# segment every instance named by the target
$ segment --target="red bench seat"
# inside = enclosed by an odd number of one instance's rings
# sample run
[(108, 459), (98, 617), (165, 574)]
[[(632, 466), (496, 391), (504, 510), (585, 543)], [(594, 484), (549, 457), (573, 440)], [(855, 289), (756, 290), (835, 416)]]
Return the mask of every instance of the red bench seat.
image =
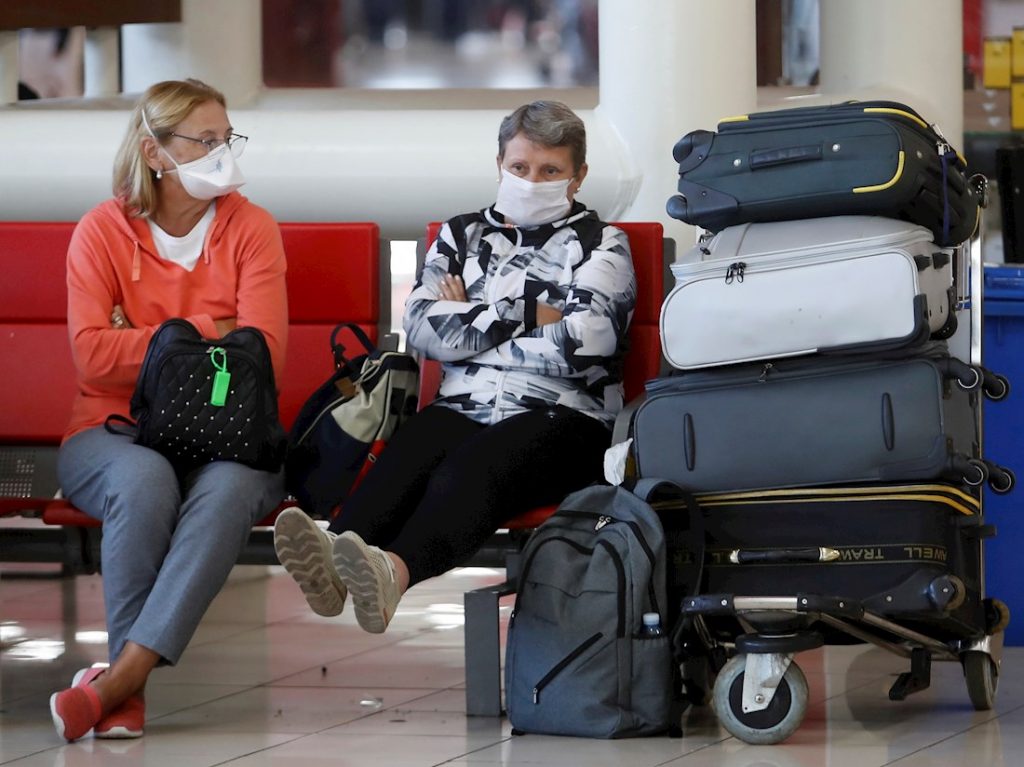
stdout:
[[(0, 367), (10, 373), (0, 377), (0, 446), (7, 448), (32, 445), (56, 448), (68, 422), (76, 384), (66, 322), (67, 294), (65, 276), (66, 254), (74, 224), (62, 222), (0, 222), (0, 268), (8, 278), (0, 282)], [(281, 229), (288, 265), (289, 339), (285, 369), (278, 381), (281, 420), (288, 428), (305, 400), (334, 370), (329, 345), (330, 332), (339, 321), (357, 323), (375, 343), (387, 331), (389, 295), (389, 264), (381, 261), (379, 226), (373, 223), (283, 223)], [(37, 513), (47, 525), (86, 529), (101, 525), (66, 501), (53, 499), (51, 495), (2, 492), (0, 513)], [(360, 349), (349, 333), (341, 333), (341, 343)], [(277, 510), (259, 524), (272, 525)], [(85, 570), (92, 571), (96, 563), (86, 563)]]

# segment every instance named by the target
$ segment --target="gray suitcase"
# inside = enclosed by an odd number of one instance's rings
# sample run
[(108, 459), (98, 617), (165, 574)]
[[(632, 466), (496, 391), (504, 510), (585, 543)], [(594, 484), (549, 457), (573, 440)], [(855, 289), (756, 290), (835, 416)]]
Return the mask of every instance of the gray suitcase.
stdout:
[(663, 351), (670, 366), (690, 369), (822, 352), (873, 352), (923, 344), (929, 337), (948, 338), (956, 329), (953, 250), (937, 248), (928, 229), (907, 222), (873, 216), (841, 216), (826, 218), (733, 226), (691, 249), (672, 269), (677, 283), (662, 305), (660, 324)]
[(633, 438), (631, 450), (637, 476), (670, 480), (698, 493), (848, 483), (943, 478), (978, 486), (988, 478), (988, 469), (981, 459), (977, 409), (981, 392), (1002, 397), (1005, 380), (948, 356), (943, 343), (931, 342), (916, 356), (891, 359), (829, 358), (788, 359), (660, 378), (647, 383), (647, 395), (622, 414), (617, 428)]

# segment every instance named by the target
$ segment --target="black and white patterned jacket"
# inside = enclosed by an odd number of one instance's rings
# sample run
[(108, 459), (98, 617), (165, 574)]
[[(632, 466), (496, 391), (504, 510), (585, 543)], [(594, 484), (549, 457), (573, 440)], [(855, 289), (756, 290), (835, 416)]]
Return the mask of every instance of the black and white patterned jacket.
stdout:
[[(575, 202), (567, 219), (531, 228), (508, 226), (492, 207), (447, 221), (428, 252), (422, 274), (407, 301), (403, 323), (410, 346), (426, 356), (444, 362), (438, 403), (458, 410), (480, 423), (490, 424), (532, 408), (564, 405), (610, 424), (623, 405), (622, 362), (637, 291), (627, 236), (619, 229), (599, 220), (596, 213)], [(468, 302), (438, 300), (441, 279), (448, 274), (462, 274)], [(563, 320), (539, 327), (535, 325), (537, 301), (561, 309)]]

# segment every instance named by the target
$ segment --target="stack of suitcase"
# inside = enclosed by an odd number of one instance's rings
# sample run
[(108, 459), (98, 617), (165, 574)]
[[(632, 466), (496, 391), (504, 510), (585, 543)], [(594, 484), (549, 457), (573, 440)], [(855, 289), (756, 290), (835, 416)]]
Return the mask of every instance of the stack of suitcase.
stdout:
[(662, 306), (662, 349), (675, 374), (648, 382), (646, 398), (626, 415), (636, 476), (673, 480), (696, 494), (704, 511), (701, 591), (683, 602), (701, 644), (721, 659), (713, 696), (720, 720), (732, 733), (749, 742), (776, 743), (796, 729), (806, 704), (806, 687), (791, 654), (826, 642), (869, 641), (912, 659), (889, 694), (896, 700), (927, 686), (931, 659), (963, 662), (971, 701), (979, 708), (992, 707), (1005, 609), (984, 595), (981, 542), (995, 532), (982, 523), (980, 486), (987, 480), (998, 493), (1011, 490), (1014, 474), (981, 456), (981, 400), (1007, 396), (1007, 380), (949, 354), (945, 340), (956, 332), (958, 306), (966, 306), (970, 237), (978, 230), (985, 180), (967, 179), (965, 163), (934, 128), (904, 104), (867, 102), (771, 112), (723, 122), (716, 133), (695, 131), (676, 143), (680, 195), (669, 200), (668, 213), (709, 233), (672, 268), (677, 284)]

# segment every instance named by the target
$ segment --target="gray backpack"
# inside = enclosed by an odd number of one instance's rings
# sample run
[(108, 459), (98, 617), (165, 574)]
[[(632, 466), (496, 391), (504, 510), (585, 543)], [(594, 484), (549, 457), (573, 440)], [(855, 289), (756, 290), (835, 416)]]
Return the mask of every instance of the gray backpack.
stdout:
[[(654, 734), (670, 728), (673, 670), (667, 616), (665, 535), (657, 515), (643, 499), (622, 487), (592, 486), (568, 496), (556, 512), (535, 531), (525, 547), (515, 609), (509, 622), (505, 671), (506, 707), (514, 732), (614, 738)], [(643, 613), (659, 612), (662, 622), (660, 637), (643, 635)]]

